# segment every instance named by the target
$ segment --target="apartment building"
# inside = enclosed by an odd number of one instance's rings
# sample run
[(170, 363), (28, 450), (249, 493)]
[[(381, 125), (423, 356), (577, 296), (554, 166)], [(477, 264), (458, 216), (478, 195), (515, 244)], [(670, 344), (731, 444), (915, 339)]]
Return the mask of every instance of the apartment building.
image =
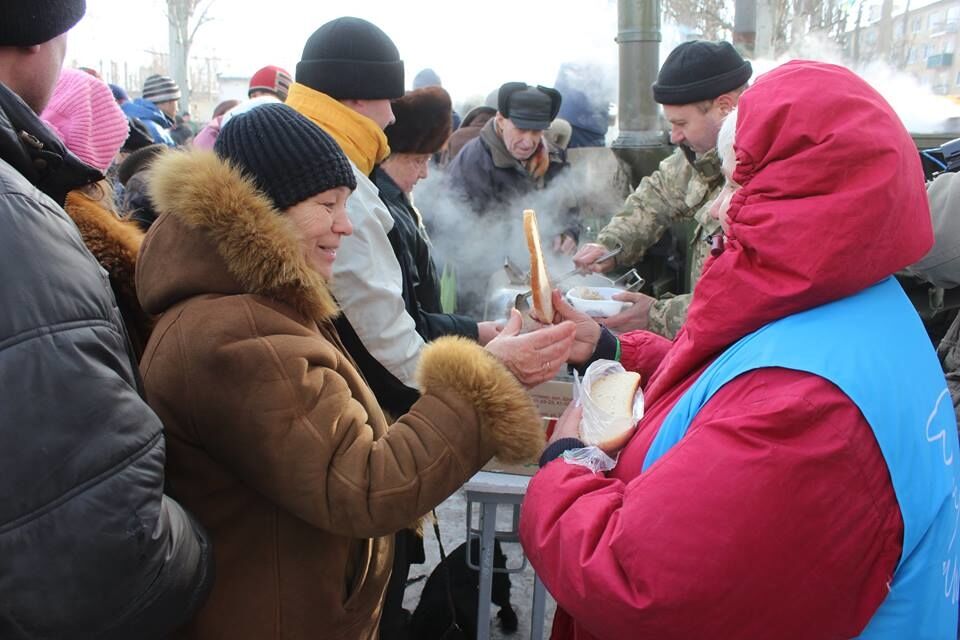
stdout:
[[(845, 54), (852, 59), (856, 49), (858, 61), (882, 60), (917, 78), (935, 94), (960, 97), (960, 55), (957, 45), (960, 34), (960, 0), (940, 0), (921, 7), (909, 7), (903, 3), (895, 9), (892, 19), (892, 31), (889, 43), (882, 43), (880, 12), (880, 5), (873, 5), (867, 9), (858, 34), (853, 28), (846, 33)], [(855, 45), (858, 36), (860, 41)]]

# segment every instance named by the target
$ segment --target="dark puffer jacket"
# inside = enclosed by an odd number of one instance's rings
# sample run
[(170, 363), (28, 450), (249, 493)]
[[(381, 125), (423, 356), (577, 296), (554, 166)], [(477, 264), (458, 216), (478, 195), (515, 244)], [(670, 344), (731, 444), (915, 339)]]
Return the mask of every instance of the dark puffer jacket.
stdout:
[(209, 544), (204, 533), (176, 502), (164, 496), (164, 442), (161, 422), (140, 396), (137, 370), (107, 277), (84, 245), (74, 224), (58, 204), (68, 191), (99, 178), (100, 174), (69, 154), (20, 99), (0, 83), (0, 213), (4, 229), (0, 237), (0, 298), (4, 312), (0, 314), (0, 507), (0, 637), (5, 639), (74, 638), (162, 638), (186, 621), (206, 596), (212, 578)]

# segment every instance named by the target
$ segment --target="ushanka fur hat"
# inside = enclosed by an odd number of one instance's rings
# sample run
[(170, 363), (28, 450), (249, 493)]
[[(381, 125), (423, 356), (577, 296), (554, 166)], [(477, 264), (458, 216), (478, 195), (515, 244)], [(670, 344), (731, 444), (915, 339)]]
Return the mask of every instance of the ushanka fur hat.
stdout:
[(385, 131), (392, 153), (427, 154), (437, 153), (444, 145), (452, 132), (452, 103), (449, 94), (440, 86), (429, 86), (406, 93), (403, 97), (391, 101), (395, 119), (395, 123), (387, 127)]

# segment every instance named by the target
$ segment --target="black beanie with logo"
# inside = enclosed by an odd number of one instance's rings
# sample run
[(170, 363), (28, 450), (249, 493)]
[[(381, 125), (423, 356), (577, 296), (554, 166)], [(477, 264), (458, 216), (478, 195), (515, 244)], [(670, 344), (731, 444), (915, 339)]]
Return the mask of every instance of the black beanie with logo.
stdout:
[(271, 103), (258, 106), (233, 118), (222, 128), (214, 147), (215, 153), (229, 162), (254, 181), (257, 188), (270, 198), (276, 208), (282, 211), (319, 193), (344, 185), (353, 191), (356, 187), (356, 180), (350, 162), (334, 139), (314, 123), (288, 106), (280, 103)]
[(25, 47), (44, 43), (70, 30), (85, 14), (86, 4), (85, 0), (0, 0), (0, 46), (11, 47)]
[(404, 95), (404, 67), (397, 48), (391, 39), (377, 26), (363, 19), (352, 17), (342, 17), (324, 24), (313, 33), (307, 41), (301, 59), (296, 68), (296, 82), (336, 99), (396, 99)]
[(652, 86), (655, 101), (661, 104), (682, 105), (713, 99), (746, 84), (752, 75), (752, 65), (743, 58), (729, 42), (691, 41), (681, 44), (671, 51), (660, 69), (657, 80)]

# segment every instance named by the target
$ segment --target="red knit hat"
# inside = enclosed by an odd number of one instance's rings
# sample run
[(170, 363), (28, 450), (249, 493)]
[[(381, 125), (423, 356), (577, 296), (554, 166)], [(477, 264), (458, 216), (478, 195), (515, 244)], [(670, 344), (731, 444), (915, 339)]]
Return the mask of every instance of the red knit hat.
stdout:
[(267, 91), (277, 96), (281, 101), (285, 101), (292, 81), (292, 76), (285, 70), (279, 67), (270, 65), (262, 68), (251, 77), (248, 93), (249, 98), (254, 91)]
[(63, 142), (67, 149), (86, 163), (103, 171), (107, 169), (128, 136), (129, 130), (128, 120), (114, 99), (111, 89), (102, 81), (84, 72), (73, 69), (64, 69), (47, 106), (40, 116)]

